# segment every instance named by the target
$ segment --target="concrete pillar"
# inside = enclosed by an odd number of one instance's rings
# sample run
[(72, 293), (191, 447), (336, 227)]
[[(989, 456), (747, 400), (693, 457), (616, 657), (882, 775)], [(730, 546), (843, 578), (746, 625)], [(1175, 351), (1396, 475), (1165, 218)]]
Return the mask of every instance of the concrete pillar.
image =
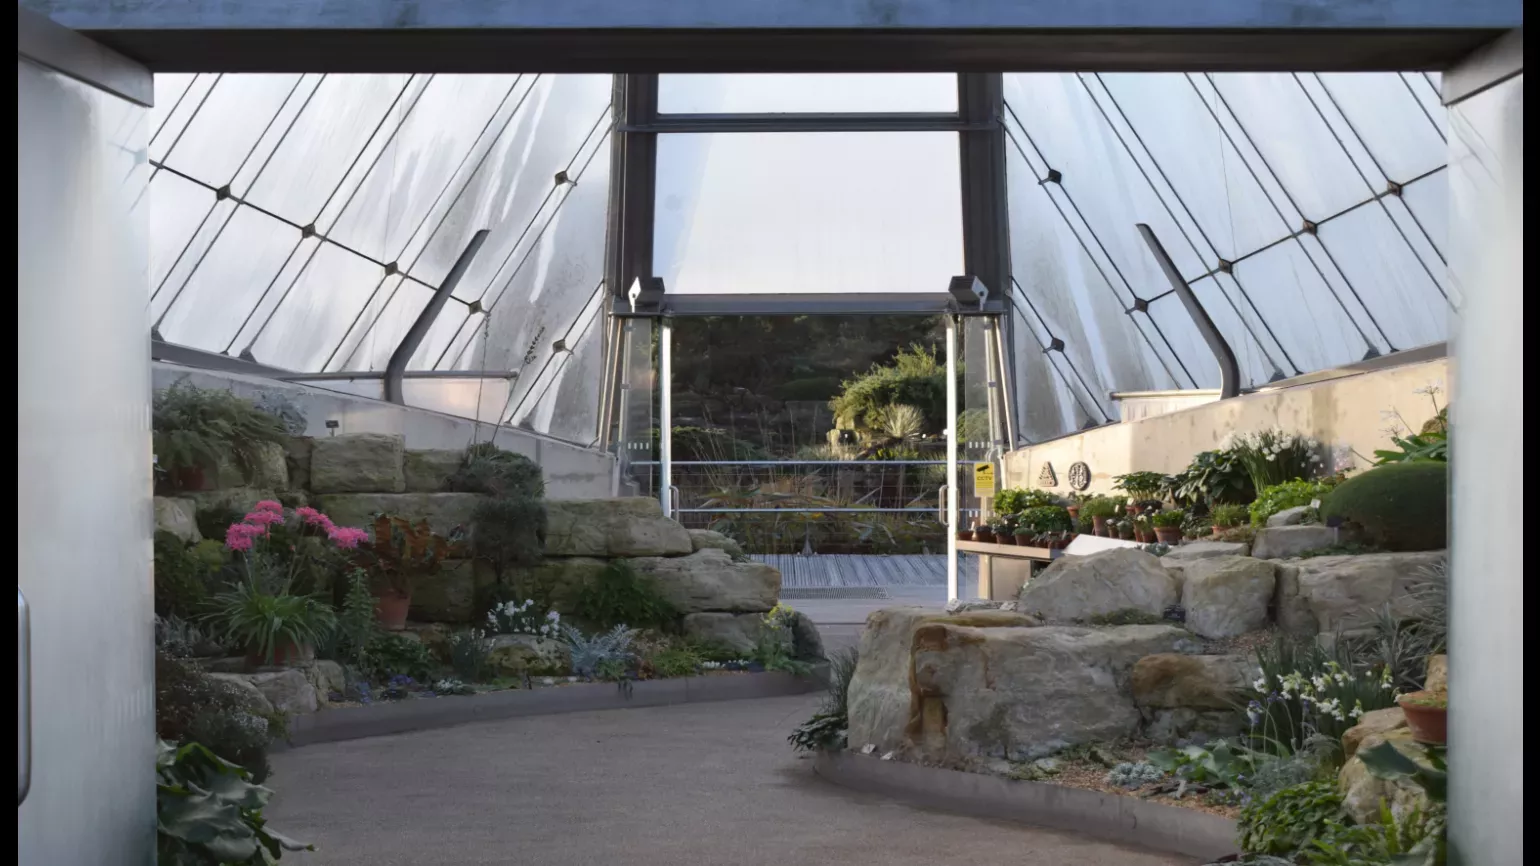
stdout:
[(1451, 864), (1473, 866), (1523, 863), (1523, 723), (1524, 719), (1523, 504), (1523, 118), (1522, 31), (1514, 31), (1444, 74), (1444, 100), (1449, 109), (1450, 268), (1457, 309), (1452, 335), (1451, 471), (1450, 826)]

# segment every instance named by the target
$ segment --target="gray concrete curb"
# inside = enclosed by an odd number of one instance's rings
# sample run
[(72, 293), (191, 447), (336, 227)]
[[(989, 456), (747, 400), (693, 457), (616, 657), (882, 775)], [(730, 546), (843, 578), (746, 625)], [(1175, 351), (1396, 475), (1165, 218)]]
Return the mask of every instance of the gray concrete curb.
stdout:
[(815, 773), (830, 782), (851, 789), (886, 796), (914, 806), (983, 817), (1021, 822), (1149, 849), (1209, 860), (1237, 852), (1235, 822), (1216, 815), (1098, 791), (922, 766), (860, 755), (853, 752), (820, 752), (815, 759)]
[(817, 667), (812, 675), (804, 678), (782, 672), (637, 681), (627, 693), (614, 683), (583, 683), (535, 689), (506, 690), (477, 695), (375, 703), (371, 706), (336, 708), (290, 718), (287, 741), (275, 743), (274, 748), (294, 747), (454, 726), (474, 722), (594, 710), (627, 709), (693, 703), (777, 697), (812, 692), (823, 688)]

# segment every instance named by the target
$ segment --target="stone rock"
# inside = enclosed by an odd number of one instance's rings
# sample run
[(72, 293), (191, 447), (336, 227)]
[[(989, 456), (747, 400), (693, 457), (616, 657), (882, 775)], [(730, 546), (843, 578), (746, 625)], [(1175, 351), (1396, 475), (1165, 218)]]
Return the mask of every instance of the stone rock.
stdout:
[(720, 549), (733, 558), (742, 558), (745, 554), (740, 544), (735, 540), (721, 533), (712, 530), (700, 529), (688, 529), (694, 551), (710, 548)]
[(272, 489), (240, 487), (227, 489), (185, 493), (184, 497), (194, 500), (196, 510), (201, 511), (206, 509), (231, 508), (243, 514), (251, 511), (259, 501), (278, 500), (278, 494)]
[(763, 615), (704, 612), (688, 614), (684, 617), (682, 627), (685, 636), (714, 644), (745, 655), (753, 651), (763, 631)]
[(1056, 561), (1036, 577), (1026, 583), (1019, 594), (1017, 608), (1019, 612), (1038, 616), (1049, 622), (1086, 622), (1095, 617), (1128, 610), (1135, 610), (1158, 617), (1179, 599), (1180, 589), (1178, 582), (1153, 555), (1135, 548), (1120, 548), (1083, 556), (1066, 556)]
[(464, 452), (459, 450), (438, 449), (424, 450), (407, 449), (404, 453), (405, 491), (431, 493), (444, 491), (449, 477), (459, 469), (464, 460)]
[(501, 676), (548, 675), (554, 673), (565, 673), (570, 665), (567, 648), (563, 642), (531, 635), (498, 635), (492, 638), (492, 648), (489, 658), (491, 669)]
[(1407, 617), (1420, 613), (1420, 606), (1412, 590), (1424, 579), (1425, 570), (1444, 561), (1445, 553), (1441, 551), (1390, 553), (1317, 557), (1279, 564), (1274, 606), (1279, 625), (1290, 631), (1305, 634), (1331, 633), (1369, 627), (1376, 611), (1388, 603), (1396, 616)]
[(1179, 653), (1161, 653), (1140, 658), (1133, 666), (1129, 678), (1131, 692), (1135, 705), (1143, 709), (1171, 709), (1180, 708), (1233, 711), (1236, 706), (1245, 703), (1245, 697), (1259, 672), (1250, 656), (1238, 654), (1226, 655), (1195, 655)]
[(251, 675), (243, 673), (211, 672), (207, 675), (213, 679), (226, 684), (242, 694), (250, 703), (253, 709), (259, 712), (269, 714), (274, 711), (273, 704), (268, 698), (251, 680)]
[(1245, 732), (1246, 724), (1244, 717), (1232, 710), (1197, 710), (1184, 708), (1154, 709), (1143, 711), (1147, 721), (1143, 733), (1144, 737), (1155, 743), (1180, 746), (1191, 745), (1202, 745), (1217, 739), (1233, 738)]
[(275, 442), (259, 443), (254, 450), (253, 461), (243, 486), (279, 490), (287, 490), (290, 486), (291, 480), (288, 468), (287, 451), (283, 444)]
[(1186, 614), (1185, 623), (1188, 629), (1206, 638), (1232, 637), (1263, 628), (1268, 622), (1268, 610), (1276, 589), (1275, 564), (1270, 561), (1244, 556), (1206, 558), (1189, 562), (1184, 569), (1182, 604)]
[(965, 613), (977, 611), (994, 610), (1014, 611), (1018, 605), (1015, 601), (977, 600), (961, 600), (953, 599), (945, 606), (948, 613)]
[(1266, 527), (1258, 530), (1252, 545), (1252, 556), (1262, 559), (1280, 559), (1294, 557), (1305, 552), (1330, 547), (1339, 543), (1337, 530), (1323, 525), (1288, 525)]
[(908, 744), (919, 760), (953, 764), (1000, 758), (1012, 761), (1031, 761), (1077, 744), (1126, 738), (1138, 732), (1143, 717), (1131, 697), (1128, 681), (1129, 670), (1144, 656), (1175, 651), (1190, 637), (1183, 629), (1165, 625), (1134, 625), (1100, 629), (1071, 626), (1048, 626), (1017, 628), (980, 628), (933, 622), (916, 629), (913, 644), (913, 695), (907, 728)]
[(1209, 558), (1231, 556), (1248, 556), (1250, 546), (1243, 542), (1229, 542), (1200, 540), (1185, 543), (1172, 548), (1165, 556), (1161, 557), (1161, 563), (1167, 567), (1184, 567), (1194, 561)]
[(314, 713), (318, 708), (316, 690), (302, 670), (290, 669), (261, 672), (245, 675), (271, 704), (275, 711), (291, 715)]
[(453, 632), (450, 625), (443, 623), (419, 623), (408, 623), (405, 629), (394, 633), (398, 636), (416, 641), (424, 646), (439, 660), (446, 663), (450, 662), (450, 639)]
[(627, 557), (684, 556), (697, 550), (689, 532), (678, 523), (665, 517), (657, 500), (645, 496), (589, 500), (563, 500), (547, 502), (548, 523), (546, 553), (553, 556)]
[(1342, 741), (1345, 757), (1350, 758), (1354, 756), (1364, 741), (1370, 736), (1387, 734), (1393, 731), (1407, 728), (1408, 724), (1403, 710), (1398, 706), (1391, 707), (1367, 712), (1358, 720), (1357, 724), (1345, 731), (1342, 736)]
[(1315, 510), (1307, 505), (1288, 508), (1278, 512), (1268, 518), (1265, 525), (1270, 528), (1305, 524)]
[(315, 439), (312, 448), (310, 471), (310, 488), (317, 493), (400, 493), (406, 490), (404, 467), (404, 437), (395, 434), (357, 433)]
[(284, 446), (290, 488), (297, 490), (310, 490), (310, 470), (314, 441), (313, 437), (299, 436), (287, 438)]
[(315, 691), (318, 707), (326, 707), (331, 703), (331, 693), (344, 694), (346, 690), (346, 678), (343, 668), (339, 663), (329, 660), (314, 660), (298, 667)]
[(1358, 824), (1378, 823), (1380, 819), (1380, 805), (1383, 800), (1388, 805), (1392, 814), (1399, 820), (1415, 809), (1426, 811), (1429, 805), (1426, 793), (1414, 782), (1403, 780), (1388, 780), (1379, 778), (1370, 773), (1358, 755), (1382, 743), (1388, 743), (1408, 757), (1425, 766), (1429, 766), (1423, 748), (1414, 742), (1409, 729), (1402, 728), (1369, 735), (1363, 738), (1353, 757), (1347, 760), (1339, 772), (1338, 779), (1339, 787), (1343, 793), (1343, 811)]
[(1448, 655), (1432, 655), (1427, 658), (1424, 689), (1430, 692), (1442, 694), (1448, 694)]
[(515, 594), (523, 598), (550, 599), (553, 608), (564, 615), (572, 613), (578, 591), (598, 576), (609, 565), (605, 560), (586, 557), (553, 557), (533, 566), (510, 569), (506, 577)]
[(356, 494), (330, 494), (316, 497), (316, 506), (338, 525), (367, 528), (378, 514), (385, 513), (404, 517), (414, 522), (426, 519), (435, 533), (447, 536), (457, 529), (463, 530), (469, 526), (471, 515), (475, 508), (486, 497), (471, 493), (360, 493)]
[(684, 614), (711, 611), (761, 613), (770, 610), (777, 603), (781, 587), (781, 575), (774, 567), (756, 561), (735, 562), (724, 551), (706, 548), (683, 557), (643, 557), (630, 560), (640, 573), (653, 577), (661, 594)]
[(162, 531), (169, 532), (185, 542), (194, 543), (203, 540), (195, 521), (196, 503), (192, 498), (179, 498), (155, 496), (154, 500), (155, 528), (157, 532)]
[(444, 563), (437, 573), (419, 580), (413, 591), (409, 614), (412, 619), (425, 622), (469, 623), (475, 618), (478, 596), (495, 582), (495, 576), (489, 566), (478, 561), (466, 560), (451, 560)]
[(1014, 613), (995, 610), (953, 614), (919, 607), (899, 607), (879, 610), (869, 615), (860, 637), (858, 663), (848, 692), (849, 743), (870, 744), (885, 751), (904, 745), (912, 698), (910, 689), (911, 657), (915, 631), (923, 625), (942, 622), (964, 624), (978, 628), (1035, 626), (1036, 620)]
[(797, 610), (792, 616), (790, 626), (792, 634), (794, 659), (807, 662), (819, 662), (826, 659), (825, 649), (817, 626), (809, 616)]

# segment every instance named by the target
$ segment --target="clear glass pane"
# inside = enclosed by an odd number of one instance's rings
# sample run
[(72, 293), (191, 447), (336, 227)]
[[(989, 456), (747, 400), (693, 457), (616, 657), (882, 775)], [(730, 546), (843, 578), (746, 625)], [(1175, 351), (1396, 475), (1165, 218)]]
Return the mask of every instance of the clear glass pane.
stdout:
[(1446, 258), (1448, 254), (1449, 212), (1449, 175), (1444, 171), (1403, 187), (1402, 201), (1416, 221), (1418, 233), (1423, 234), (1436, 250)]
[(625, 319), (622, 324), (620, 402), (616, 440), (619, 451), (622, 490), (633, 495), (657, 497), (658, 489), (655, 444), (656, 370), (655, 327), (653, 319)]
[(595, 386), (602, 378), (603, 317), (601, 304), (594, 303), (586, 310), (579, 327), (568, 333), (563, 350), (514, 415), (514, 424), (578, 444), (589, 444), (597, 435), (599, 396)]
[(387, 277), (379, 265), (332, 244), (322, 244), (293, 284), (251, 347), (252, 353), (265, 363), (301, 371), (319, 371)]
[(161, 321), (160, 332), (170, 342), (215, 351), (225, 351), (248, 315), (273, 284), (299, 245), (300, 231), (248, 207), (240, 207), (203, 258)]
[(165, 164), (216, 188), (231, 182), (281, 108), (294, 92), (301, 76), (293, 75), (242, 74), (221, 76), (164, 159)]
[(1341, 304), (1300, 245), (1288, 241), (1235, 265), (1234, 277), (1282, 346), (1299, 372), (1311, 372), (1355, 362), (1363, 358), (1370, 345), (1354, 326)]
[[(402, 338), (432, 297), (432, 289), (396, 276), (388, 278), (379, 291), (375, 292), (363, 313), (351, 327), (341, 343), (325, 364), (324, 370), (382, 370)], [(463, 318), (463, 306), (449, 302), (440, 312), (438, 321), (448, 320), (458, 324)], [(408, 369), (419, 369), (410, 364)]]
[[(467, 323), (471, 316), (468, 306), (451, 297), (442, 309), (409, 363), (409, 369), (420, 370), (435, 369), (440, 359)], [(417, 290), (427, 293), (427, 288), (413, 282), (414, 296)], [(381, 347), (375, 355), (376, 359), (382, 353), (388, 361), (389, 351)], [(409, 321), (405, 327), (410, 327)], [(378, 360), (374, 363), (384, 363)]]
[(1175, 207), (1191, 213), (1219, 257), (1231, 260), (1265, 246), (1298, 228), (1281, 218), (1274, 205), (1214, 119), (1214, 113), (1223, 110), (1214, 97), (1203, 98), (1185, 74), (1100, 74), (1112, 102), (1108, 110), (1125, 118), (1138, 135), (1140, 143), (1176, 195)]
[(668, 135), (659, 139), (654, 266), (671, 294), (919, 292), (945, 292), (949, 278), (963, 271), (957, 136), (953, 133), (831, 133), (819, 134)]
[(863, 74), (819, 73), (815, 74), (666, 74), (659, 77), (659, 112), (699, 114), (712, 113), (892, 112), (955, 112), (957, 108), (957, 77), (950, 73), (904, 74)]
[[(1288, 73), (1236, 73), (1208, 76), (1225, 103), (1217, 109), (1222, 117), (1232, 112), (1245, 134), (1241, 141), (1255, 148), (1263, 164), (1251, 167), (1267, 180), (1275, 176), (1302, 217), (1320, 220), (1372, 195), (1376, 191), (1364, 180), (1316, 106), (1311, 103), (1296, 76)], [(1395, 75), (1380, 77), (1401, 86)]]
[[(431, 285), (439, 284), (463, 251), (473, 231), (486, 227), (491, 233), (455, 291), (455, 296), (467, 301), (481, 299), (533, 245), (551, 214), (573, 190), (572, 184), (556, 180), (559, 172), (569, 181), (605, 187), (608, 175), (607, 137), (611, 83), (609, 75), (541, 76), (520, 100), (516, 110), (498, 124), (500, 131), (464, 188), (409, 269), (413, 276)], [(603, 238), (603, 219), (601, 215), (595, 230)]]
[(376, 134), (394, 102), (402, 97), (410, 75), (327, 75), (313, 93), (245, 196), (251, 202), (301, 225), (314, 221), (370, 138)]
[(152, 161), (160, 162), (179, 137), (221, 76), (217, 74), (156, 74), (155, 79), (155, 106), (151, 110), (149, 156)]
[[(1248, 330), (1218, 284), (1212, 278), (1193, 282), (1191, 287), (1238, 359), (1242, 387), (1251, 387), (1270, 381), (1276, 368), (1269, 355), (1262, 350), (1252, 332)], [(1180, 299), (1172, 293), (1150, 303), (1148, 315), (1179, 357), (1199, 388), (1214, 389), (1221, 385), (1218, 362)]]
[(1371, 313), (1391, 344), (1401, 349), (1442, 341), (1448, 338), (1450, 308), (1426, 266), (1402, 237), (1384, 210), (1377, 205), (1369, 205), (1355, 210), (1320, 226), (1318, 241), (1332, 252), (1347, 282)]
[(1079, 428), (1085, 413), (1077, 407), (1077, 398), (1070, 390), (1022, 315), (1017, 315), (1014, 342), (1016, 404), (1021, 436), (1028, 442), (1037, 442), (1056, 437)]
[(1354, 135), (1361, 140), (1386, 178), (1405, 183), (1447, 162), (1447, 148), (1438, 125), (1407, 80), (1398, 74), (1335, 73), (1317, 75), (1332, 100), (1347, 120)]
[(150, 235), (149, 258), (151, 291), (158, 290), (173, 267), (187, 250), (195, 235), (214, 211), (216, 200), (212, 190), (165, 171), (158, 171), (151, 179), (149, 191), (153, 204), (150, 210)]
[(434, 77), (416, 100), (395, 106), (400, 124), (382, 151), (374, 155), (368, 174), (360, 186), (350, 192), (340, 217), (325, 231), (335, 240), (383, 263), (397, 260), (415, 235), (425, 239), (434, 227), (427, 224), (435, 205), (446, 207), (453, 199), (452, 181), (459, 175), (476, 143), (486, 131), (490, 120), (512, 95), (519, 76), (466, 75)]
[(408, 378), (403, 381), (403, 396), (407, 405), (488, 423), (498, 423), (505, 420), (502, 416), (508, 402), (508, 382), (500, 379), (440, 379)]

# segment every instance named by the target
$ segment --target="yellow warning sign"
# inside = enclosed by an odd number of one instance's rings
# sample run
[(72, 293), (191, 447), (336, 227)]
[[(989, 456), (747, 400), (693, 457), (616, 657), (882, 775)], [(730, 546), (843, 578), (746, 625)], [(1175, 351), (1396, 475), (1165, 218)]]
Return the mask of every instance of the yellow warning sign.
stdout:
[(992, 497), (996, 491), (995, 467), (992, 462), (979, 462), (974, 464), (974, 495), (980, 497)]

